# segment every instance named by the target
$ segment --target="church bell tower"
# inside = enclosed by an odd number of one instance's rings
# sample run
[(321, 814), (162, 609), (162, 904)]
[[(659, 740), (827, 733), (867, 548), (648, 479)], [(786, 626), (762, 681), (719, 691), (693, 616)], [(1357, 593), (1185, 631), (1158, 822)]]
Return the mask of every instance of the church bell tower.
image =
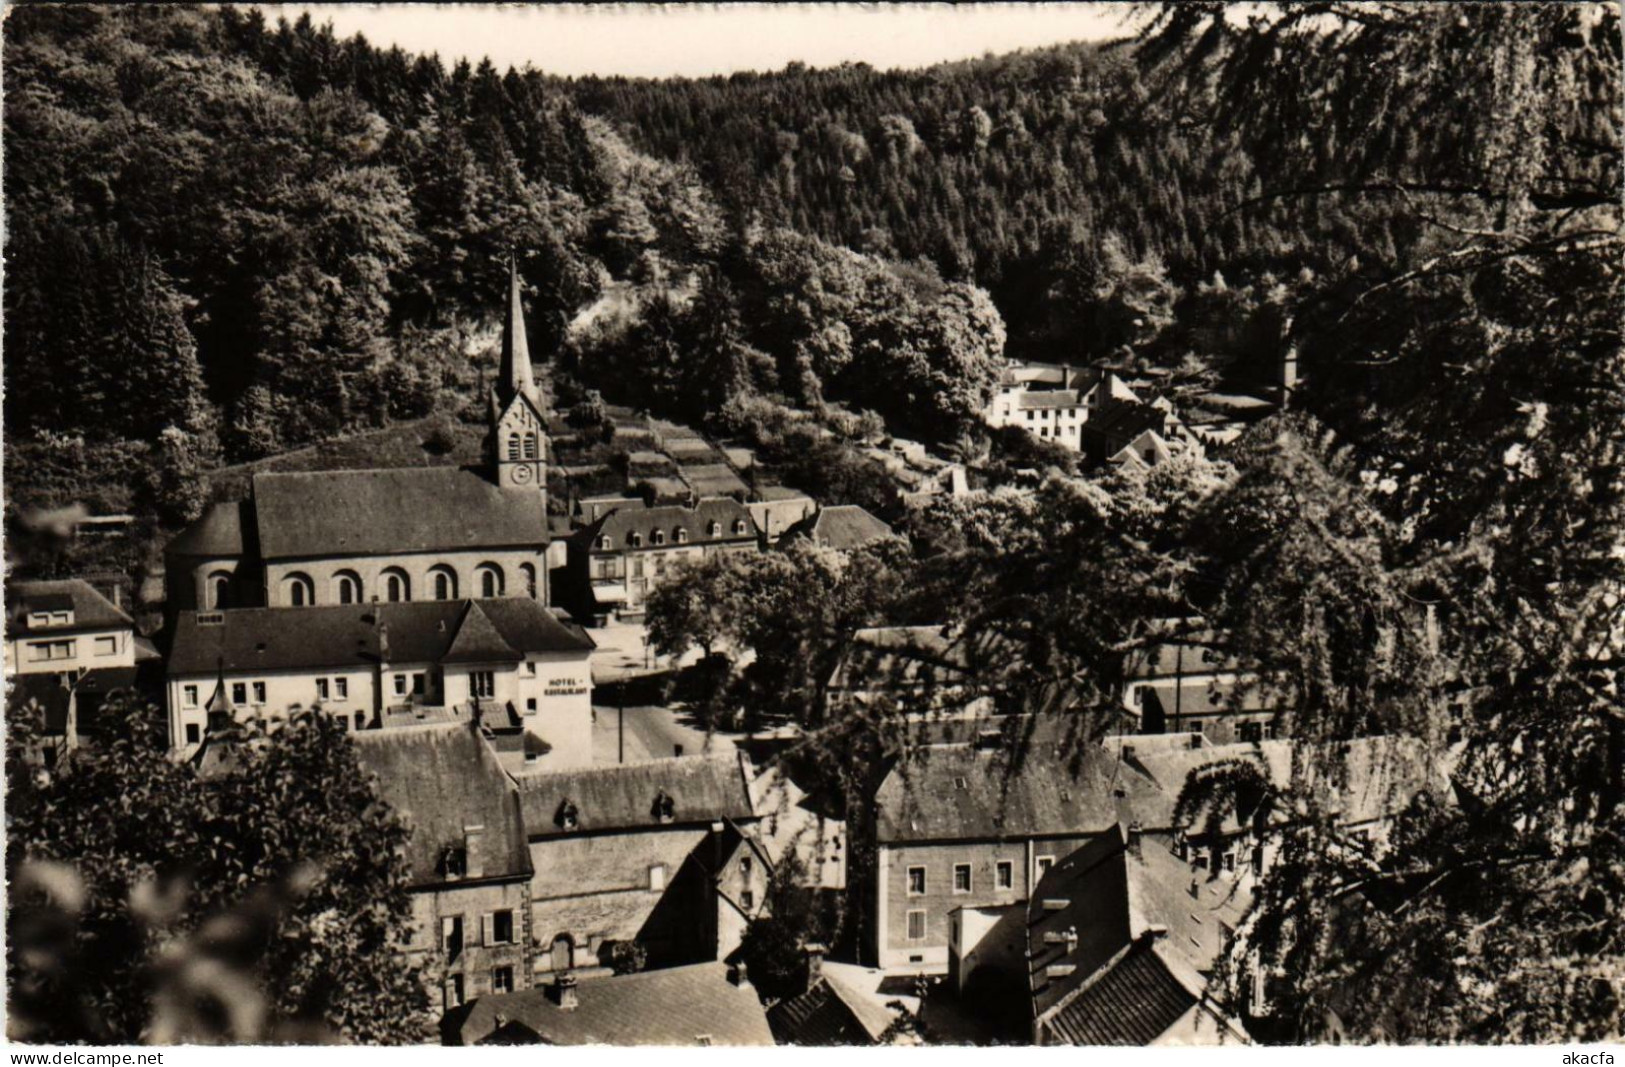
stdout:
[(510, 256), (510, 298), (504, 325), (500, 372), (491, 392), (491, 459), (495, 481), (503, 488), (533, 488), (545, 493), (547, 439), (539, 393), (535, 384), (526, 336), (519, 280), (515, 263)]

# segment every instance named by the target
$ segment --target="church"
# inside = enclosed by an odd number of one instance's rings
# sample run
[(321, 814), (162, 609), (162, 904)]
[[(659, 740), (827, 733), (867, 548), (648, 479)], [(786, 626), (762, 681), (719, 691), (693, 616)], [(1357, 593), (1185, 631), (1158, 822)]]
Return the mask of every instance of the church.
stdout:
[(531, 368), (517, 274), (511, 270), (509, 305), (504, 327), (500, 375), (490, 394), (490, 432), (485, 470), (444, 467), (255, 474), (247, 500), (215, 503), (165, 549), (167, 595), (170, 612), (252, 607), (291, 608), (330, 605), (524, 596), (548, 604), (547, 441), (541, 401)]
[(367, 731), (454, 721), (475, 722), (513, 746), (526, 771), (578, 766), (591, 761), (591, 638), (549, 611), (545, 424), (528, 352), (517, 275), (512, 272), (499, 378), (491, 390), (488, 452), (483, 469), (438, 468), (332, 471), (254, 475), (249, 499), (214, 505), (165, 549), (171, 623), (167, 681), (171, 745), (178, 755), (193, 757), (205, 746), (213, 728), (245, 717), (274, 722), (296, 708), (318, 708), (348, 730)]

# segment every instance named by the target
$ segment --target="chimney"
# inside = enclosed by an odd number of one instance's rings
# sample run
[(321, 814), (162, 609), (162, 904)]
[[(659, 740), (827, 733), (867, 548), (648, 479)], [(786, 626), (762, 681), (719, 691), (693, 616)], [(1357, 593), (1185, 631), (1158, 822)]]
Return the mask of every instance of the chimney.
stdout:
[(749, 982), (746, 963), (742, 960), (732, 967), (729, 975), (729, 979), (732, 984), (739, 987), (749, 986)]
[(464, 827), (465, 857), (465, 870), (467, 878), (479, 878), (483, 876), (483, 857), (482, 840), (485, 829), (480, 825)]
[(506, 1025), (508, 1021), (507, 1016), (503, 1013), (499, 1012), (494, 1015), (494, 1025), (496, 1029), (500, 1029)]
[(805, 988), (809, 989), (820, 980), (822, 972), (822, 962), (827, 950), (827, 946), (820, 942), (808, 942), (803, 947), (806, 975)]
[(555, 1002), (560, 1011), (568, 1012), (576, 1010), (579, 1006), (579, 1000), (577, 988), (577, 978), (572, 971), (563, 971), (555, 979), (552, 991)]
[(1141, 856), (1141, 843), (1142, 827), (1138, 821), (1132, 821), (1127, 828), (1127, 851), (1136, 857)]

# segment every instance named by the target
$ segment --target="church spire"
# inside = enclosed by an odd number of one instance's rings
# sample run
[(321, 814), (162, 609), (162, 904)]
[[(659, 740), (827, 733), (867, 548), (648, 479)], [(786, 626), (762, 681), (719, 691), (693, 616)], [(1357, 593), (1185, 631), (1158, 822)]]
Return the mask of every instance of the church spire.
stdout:
[(510, 278), (510, 302), (504, 326), (501, 369), (498, 385), (504, 403), (520, 392), (534, 403), (538, 401), (526, 335), (520, 286), (515, 259), (510, 252), (509, 262)]

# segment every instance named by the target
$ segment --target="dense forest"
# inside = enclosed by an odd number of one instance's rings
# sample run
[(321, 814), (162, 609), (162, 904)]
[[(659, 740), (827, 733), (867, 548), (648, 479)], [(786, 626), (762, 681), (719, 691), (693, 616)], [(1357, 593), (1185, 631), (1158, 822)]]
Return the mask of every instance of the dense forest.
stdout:
[(19, 10), (6, 33), (11, 268), (6, 296), (9, 469), (29, 499), (134, 508), (173, 522), (197, 510), (196, 472), (439, 410), (467, 414), (489, 362), (504, 263), (512, 250), (525, 277), (533, 352), (618, 401), (732, 432), (760, 429), (762, 403), (873, 412), (898, 431), (950, 444), (979, 434), (975, 417), (1000, 355), (1147, 359), (1198, 372), (1248, 360), (1267, 366), (1280, 344), (1283, 300), (1299, 279), (1347, 251), (1306, 237), (1339, 226), (1343, 212), (1289, 202), (1246, 214), (1225, 209), (1258, 191), (1246, 152), (1202, 125), (1149, 103), (1124, 54), (1077, 46), (891, 75), (852, 66), (694, 82), (573, 81), (379, 48), (304, 19), (272, 25), (253, 9), (41, 7)]

